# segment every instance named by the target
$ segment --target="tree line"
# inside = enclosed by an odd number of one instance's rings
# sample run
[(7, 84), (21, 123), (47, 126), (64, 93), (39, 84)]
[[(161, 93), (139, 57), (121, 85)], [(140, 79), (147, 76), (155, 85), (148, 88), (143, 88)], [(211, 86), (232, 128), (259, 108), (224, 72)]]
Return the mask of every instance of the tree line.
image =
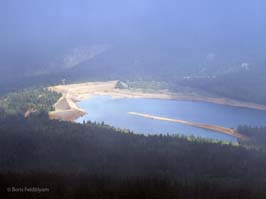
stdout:
[(47, 88), (40, 87), (38, 88), (28, 88), (20, 91), (14, 92), (12, 92), (0, 97), (0, 109), (8, 114), (20, 114), (24, 115), (24, 114), (27, 110), (38, 111), (38, 112), (45, 111), (47, 112), (52, 110), (53, 108), (53, 104), (55, 104), (57, 100), (61, 97), (61, 94), (54, 92), (48, 90)]
[[(50, 120), (44, 111), (26, 118), (19, 115), (0, 114), (0, 181), (1, 185), (31, 186), (36, 185), (48, 186), (51, 190), (47, 197), (56, 198), (60, 197), (69, 198), (191, 198), (266, 198), (266, 174), (266, 165), (265, 152), (255, 149), (230, 144), (206, 142), (200, 139), (191, 139), (162, 135), (153, 135), (147, 136), (134, 134), (129, 131), (118, 130), (102, 123), (98, 124), (89, 122), (81, 124)], [(11, 195), (2, 190), (4, 194)]]

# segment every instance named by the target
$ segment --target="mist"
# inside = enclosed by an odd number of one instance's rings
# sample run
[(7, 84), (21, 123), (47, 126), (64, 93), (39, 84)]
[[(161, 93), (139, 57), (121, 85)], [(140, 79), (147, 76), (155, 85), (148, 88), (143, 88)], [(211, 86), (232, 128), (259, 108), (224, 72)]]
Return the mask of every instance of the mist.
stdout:
[[(132, 60), (139, 59), (141, 67), (163, 67), (167, 69), (182, 67), (191, 68), (196, 68), (206, 65), (212, 68), (238, 64), (245, 62), (256, 64), (265, 61), (264, 55), (266, 48), (266, 15), (265, 11), (266, 5), (265, 1), (258, 0), (254, 1), (213, 1), (209, 0), (199, 1), (153, 1), (149, 0), (139, 1), (124, 1), (120, 0), (114, 1), (54, 1), (50, 0), (39, 2), (33, 0), (23, 1), (13, 1), (1, 2), (0, 15), (1, 33), (0, 37), (1, 69), (1, 74), (20, 71), (20, 75), (27, 75), (40, 74), (48, 72), (52, 73), (60, 69), (68, 68), (62, 64), (65, 57), (74, 49), (92, 49), (96, 46), (109, 46), (102, 51), (112, 52), (112, 57), (121, 56), (126, 60), (121, 64), (116, 58), (107, 58), (109, 63), (114, 69), (131, 64)], [(99, 53), (100, 60), (105, 59), (104, 54)], [(100, 61), (98, 65), (105, 65)], [(88, 54), (94, 53), (90, 51)]]

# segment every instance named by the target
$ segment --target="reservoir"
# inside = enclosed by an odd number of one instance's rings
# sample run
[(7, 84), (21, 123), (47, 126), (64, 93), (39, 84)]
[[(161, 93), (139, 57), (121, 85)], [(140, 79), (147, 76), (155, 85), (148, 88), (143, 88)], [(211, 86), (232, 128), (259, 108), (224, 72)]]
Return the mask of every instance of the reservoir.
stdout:
[(202, 102), (167, 100), (154, 99), (132, 98), (128, 98), (114, 99), (109, 96), (95, 96), (89, 99), (79, 102), (78, 106), (87, 111), (87, 114), (77, 119), (76, 122), (91, 121), (101, 122), (118, 128), (131, 130), (137, 133), (148, 135), (159, 134), (180, 135), (193, 136), (226, 141), (237, 142), (236, 138), (222, 133), (181, 124), (164, 121), (154, 120), (133, 115), (128, 114), (128, 112), (135, 112), (182, 120), (193, 122), (203, 123), (213, 125), (217, 125), (229, 128), (236, 128), (240, 125), (262, 126), (266, 124), (266, 111), (255, 110), (228, 106)]

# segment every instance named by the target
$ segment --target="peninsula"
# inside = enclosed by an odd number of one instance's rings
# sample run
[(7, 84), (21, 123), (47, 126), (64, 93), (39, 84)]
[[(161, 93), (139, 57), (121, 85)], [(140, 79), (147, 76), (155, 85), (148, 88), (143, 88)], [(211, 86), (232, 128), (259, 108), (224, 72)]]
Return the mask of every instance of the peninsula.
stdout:
[(195, 127), (209, 130), (214, 131), (232, 136), (238, 138), (242, 139), (246, 139), (246, 136), (243, 135), (238, 133), (238, 132), (233, 129), (224, 127), (222, 126), (206, 124), (202, 123), (198, 123), (189, 121), (174, 119), (165, 117), (161, 117), (148, 114), (139, 113), (133, 112), (128, 112), (128, 114), (133, 115), (150, 119), (158, 120), (163, 121), (178, 123), (187, 125)]

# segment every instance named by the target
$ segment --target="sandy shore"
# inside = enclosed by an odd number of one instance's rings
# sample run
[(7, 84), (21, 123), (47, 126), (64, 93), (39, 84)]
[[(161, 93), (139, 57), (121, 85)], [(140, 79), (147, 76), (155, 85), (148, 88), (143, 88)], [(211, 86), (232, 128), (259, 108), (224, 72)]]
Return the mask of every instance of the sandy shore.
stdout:
[(109, 81), (105, 82), (90, 82), (77, 84), (61, 85), (50, 87), (48, 88), (51, 90), (62, 94), (62, 96), (54, 106), (56, 111), (50, 112), (50, 119), (57, 119), (67, 121), (73, 121), (86, 113), (86, 111), (79, 108), (76, 104), (76, 102), (88, 99), (93, 96), (100, 95), (106, 95), (110, 96), (114, 98), (139, 98), (162, 99), (180, 100), (191, 101), (195, 101), (206, 102), (224, 105), (236, 107), (247, 108), (259, 110), (266, 110), (266, 106), (254, 103), (249, 102), (245, 102), (227, 98), (217, 98), (195, 95), (180, 93), (173, 93), (166, 91), (159, 91), (155, 93), (146, 93), (142, 90), (138, 89), (133, 90), (129, 89), (119, 89), (115, 88), (117, 81)]
[(238, 138), (242, 139), (246, 139), (248, 138), (241, 134), (239, 134), (236, 130), (229, 128), (227, 128), (222, 126), (214, 125), (199, 123), (188, 121), (175, 119), (163, 117), (156, 116), (147, 114), (132, 112), (128, 112), (128, 114), (133, 115), (150, 119), (158, 120), (163, 121), (178, 123), (187, 125), (195, 127), (209, 130), (214, 131), (228, 135)]

